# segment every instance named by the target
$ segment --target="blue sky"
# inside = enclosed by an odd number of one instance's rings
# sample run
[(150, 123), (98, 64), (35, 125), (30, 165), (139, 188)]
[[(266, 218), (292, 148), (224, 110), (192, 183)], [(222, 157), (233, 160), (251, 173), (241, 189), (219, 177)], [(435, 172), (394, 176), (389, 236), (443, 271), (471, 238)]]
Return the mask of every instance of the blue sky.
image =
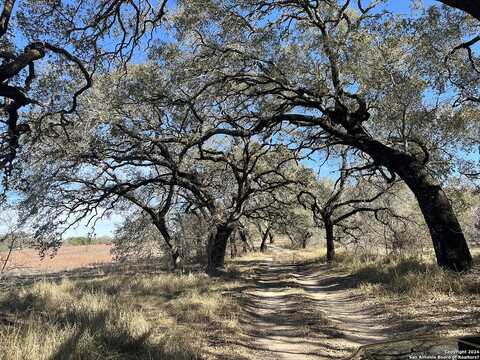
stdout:
[(77, 226), (71, 228), (65, 233), (65, 237), (80, 236), (90, 234), (98, 236), (96, 237), (109, 236), (113, 236), (113, 233), (116, 227), (122, 223), (122, 218), (119, 214), (114, 214), (108, 218), (100, 219), (96, 224), (95, 228), (92, 231), (92, 228), (85, 225), (86, 221), (84, 221)]
[[(409, 14), (410, 12), (410, 6), (412, 2), (411, 1), (399, 0), (390, 0), (387, 5), (390, 10), (401, 14)], [(438, 5), (439, 3), (438, 1), (430, 0), (424, 0), (423, 3), (426, 6), (430, 6), (436, 4)]]

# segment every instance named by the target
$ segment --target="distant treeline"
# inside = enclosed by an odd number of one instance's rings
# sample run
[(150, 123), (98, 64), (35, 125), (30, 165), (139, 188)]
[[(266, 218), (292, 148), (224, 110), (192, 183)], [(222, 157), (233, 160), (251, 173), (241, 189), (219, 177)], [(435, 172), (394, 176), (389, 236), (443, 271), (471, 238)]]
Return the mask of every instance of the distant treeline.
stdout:
[(69, 237), (64, 240), (64, 244), (67, 245), (85, 245), (102, 244), (112, 243), (112, 238), (108, 236), (95, 237), (81, 236), (76, 236), (72, 237)]
[[(14, 238), (13, 250), (16, 250), (24, 248), (29, 248), (34, 247), (34, 245), (30, 235), (21, 233), (23, 234), (11, 234), (7, 235), (0, 239), (0, 252), (8, 251), (12, 243), (12, 235)], [(104, 244), (110, 243), (114, 240), (110, 237), (106, 236), (95, 237), (81, 236), (72, 236), (74, 237), (69, 237), (63, 240), (63, 244), (75, 246), (79, 245), (83, 245)]]

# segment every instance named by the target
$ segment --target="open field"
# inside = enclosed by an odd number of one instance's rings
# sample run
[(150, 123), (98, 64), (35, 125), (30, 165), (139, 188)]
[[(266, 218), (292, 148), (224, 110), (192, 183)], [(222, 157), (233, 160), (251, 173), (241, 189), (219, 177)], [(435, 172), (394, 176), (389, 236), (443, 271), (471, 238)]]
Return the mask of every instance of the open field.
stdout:
[[(47, 272), (60, 271), (102, 264), (108, 264), (112, 262), (112, 257), (110, 253), (111, 245), (107, 244), (92, 244), (94, 245), (63, 246), (58, 250), (57, 254), (53, 257), (47, 254), (44, 258), (40, 257), (38, 251), (33, 249), (14, 250), (4, 271), (27, 273), (30, 272)], [(0, 252), (0, 259), (5, 259), (9, 252)]]

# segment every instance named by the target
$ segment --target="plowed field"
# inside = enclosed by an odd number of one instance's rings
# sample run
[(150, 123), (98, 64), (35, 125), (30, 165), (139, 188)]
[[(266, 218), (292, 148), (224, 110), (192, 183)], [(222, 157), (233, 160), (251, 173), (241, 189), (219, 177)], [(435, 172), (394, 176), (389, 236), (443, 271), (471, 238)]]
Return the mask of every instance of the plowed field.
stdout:
[[(35, 272), (39, 271), (44, 272), (59, 271), (108, 263), (112, 263), (112, 257), (110, 253), (111, 244), (97, 244), (93, 245), (69, 246), (62, 246), (54, 257), (47, 255), (42, 259), (37, 251), (33, 249), (15, 250), (11, 255), (5, 271), (26, 271), (30, 270)], [(3, 265), (3, 260), (7, 257), (7, 252), (0, 252), (0, 258), (2, 261), (0, 264), (0, 270)]]

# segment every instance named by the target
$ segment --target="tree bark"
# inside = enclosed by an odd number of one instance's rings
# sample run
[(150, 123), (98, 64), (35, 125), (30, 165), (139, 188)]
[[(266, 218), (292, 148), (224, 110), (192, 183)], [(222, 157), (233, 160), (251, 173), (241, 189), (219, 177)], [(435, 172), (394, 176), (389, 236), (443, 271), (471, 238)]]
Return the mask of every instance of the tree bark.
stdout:
[(367, 153), (377, 162), (400, 176), (414, 194), (417, 200), (429, 230), (432, 240), (438, 265), (444, 268), (456, 271), (465, 271), (471, 267), (472, 259), (467, 243), (455, 213), (450, 202), (440, 184), (434, 180), (428, 172), (423, 162), (406, 153), (391, 148), (377, 141), (363, 138), (358, 147)]
[(471, 267), (472, 258), (465, 238), (455, 213), (450, 202), (441, 186), (427, 176), (425, 169), (419, 168), (417, 163), (409, 166), (397, 171), (404, 173), (402, 177), (416, 197), (430, 232), (435, 250), (438, 265), (451, 270), (458, 271), (463, 271)]
[[(369, 155), (377, 165), (385, 167), (393, 174), (397, 174), (407, 185), (416, 197), (429, 230), (435, 251), (438, 265), (446, 269), (457, 271), (467, 270), (471, 267), (472, 259), (468, 246), (460, 225), (450, 202), (440, 184), (430, 176), (426, 167), (429, 153), (425, 152), (425, 159), (421, 160), (406, 152), (400, 151), (372, 138), (363, 127), (362, 123), (368, 120), (370, 115), (365, 104), (360, 100), (358, 110), (353, 113), (347, 111), (345, 107), (337, 104), (334, 110), (328, 110), (328, 120), (308, 115), (290, 114), (281, 115), (280, 119), (290, 121), (291, 123), (306, 122), (318, 125), (338, 139), (341, 144), (351, 146)], [(342, 126), (346, 131), (339, 129), (331, 124)]]
[(157, 228), (161, 234), (169, 250), (172, 263), (172, 268), (174, 271), (177, 267), (180, 256), (177, 248), (172, 245), (172, 240), (164, 219), (160, 219), (155, 221), (154, 220), (154, 224)]
[(326, 253), (327, 258), (327, 262), (332, 262), (334, 259), (335, 254), (334, 237), (334, 226), (330, 220), (325, 218), (324, 223), (326, 234), (326, 243), (327, 255)]
[(215, 231), (212, 232), (209, 237), (207, 247), (207, 265), (206, 272), (210, 275), (214, 275), (218, 274), (220, 268), (224, 266), (225, 255), (228, 241), (234, 229), (234, 226), (230, 224), (220, 224), (216, 226)]
[(267, 249), (267, 245), (266, 245), (268, 237), (269, 229), (267, 228), (263, 234), (262, 237), (261, 245), (260, 246), (260, 250), (261, 252), (265, 252)]
[(255, 250), (254, 247), (250, 246), (249, 242), (248, 244), (248, 239), (246, 231), (244, 228), (240, 228), (239, 231), (240, 238), (243, 244), (243, 253), (247, 253), (249, 251), (253, 251)]
[(303, 236), (302, 241), (302, 248), (305, 249), (306, 249), (307, 245), (308, 236), (307, 238), (307, 236)]
[(231, 257), (234, 258), (237, 256), (237, 247), (236, 240), (237, 240), (236, 236), (233, 236), (231, 239), (230, 244), (231, 242)]
[(270, 232), (270, 228), (268, 232), (268, 233), (270, 244), (274, 244), (274, 237), (271, 231)]
[(4, 36), (7, 32), (9, 21), (10, 20), (14, 5), (16, 1), (17, 0), (5, 0), (2, 12), (0, 16), (0, 38)]
[(265, 252), (267, 249), (267, 240), (269, 236), (270, 232), (270, 228), (268, 225), (265, 231), (264, 233), (263, 231), (260, 224), (257, 225), (259, 231), (262, 236), (262, 242), (261, 240), (260, 250), (261, 252)]

